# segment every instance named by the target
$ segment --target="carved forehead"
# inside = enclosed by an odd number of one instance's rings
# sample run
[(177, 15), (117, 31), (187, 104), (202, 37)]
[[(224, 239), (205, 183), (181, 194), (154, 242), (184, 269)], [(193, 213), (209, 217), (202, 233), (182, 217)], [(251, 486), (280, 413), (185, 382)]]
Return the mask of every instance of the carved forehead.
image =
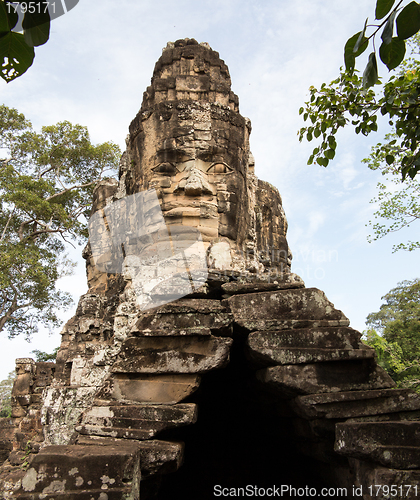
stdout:
[(182, 161), (188, 158), (198, 158), (204, 161), (225, 161), (232, 164), (236, 168), (243, 164), (249, 149), (248, 143), (249, 131), (244, 118), (228, 109), (209, 103), (188, 103), (169, 104), (158, 106), (142, 123), (141, 132), (135, 139), (138, 150), (143, 150), (143, 160), (162, 161)]

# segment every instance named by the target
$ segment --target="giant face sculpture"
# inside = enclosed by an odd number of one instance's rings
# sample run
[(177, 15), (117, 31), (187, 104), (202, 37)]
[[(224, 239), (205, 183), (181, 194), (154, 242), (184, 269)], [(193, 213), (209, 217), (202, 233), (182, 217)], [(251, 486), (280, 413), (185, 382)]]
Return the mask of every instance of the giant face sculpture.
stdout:
[[(249, 154), (245, 119), (240, 130), (228, 129), (226, 122), (211, 116), (221, 111), (217, 106), (206, 103), (193, 103), (188, 110), (182, 109), (182, 105), (174, 106), (169, 120), (162, 120), (161, 110), (155, 110), (143, 124), (143, 130), (132, 142), (131, 157), (140, 158), (136, 181), (132, 191), (155, 188), (161, 200), (161, 208), (167, 224), (181, 224), (198, 228), (205, 242), (210, 242), (217, 238), (226, 238), (231, 241), (232, 247), (244, 239), (244, 216), (247, 212), (247, 160)], [(222, 110), (228, 117), (232, 112), (228, 110)]]
[[(285, 234), (287, 225), (278, 192), (271, 186), (258, 180), (253, 174), (253, 167), (250, 163), (249, 139), (250, 122), (239, 114), (237, 97), (230, 89), (230, 79), (227, 67), (217, 54), (204, 44), (199, 45), (194, 40), (180, 40), (166, 48), (156, 65), (151, 85), (144, 94), (141, 110), (131, 124), (127, 147), (126, 168), (120, 173), (128, 195), (154, 189), (159, 198), (161, 212), (167, 227), (176, 226), (178, 233), (182, 233), (182, 227), (197, 229), (205, 246), (210, 267), (240, 271), (265, 271), (271, 264), (289, 271), (288, 249)], [(281, 260), (262, 257), (262, 251), (267, 255), (281, 255)]]

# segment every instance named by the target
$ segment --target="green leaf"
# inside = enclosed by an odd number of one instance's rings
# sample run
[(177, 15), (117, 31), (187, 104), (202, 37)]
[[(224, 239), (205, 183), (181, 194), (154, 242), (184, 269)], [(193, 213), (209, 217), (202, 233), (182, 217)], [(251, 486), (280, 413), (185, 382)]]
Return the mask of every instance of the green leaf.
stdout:
[(348, 71), (352, 71), (355, 66), (355, 58), (362, 54), (368, 46), (368, 39), (363, 36), (359, 45), (358, 50), (354, 53), (354, 48), (358, 41), (360, 36), (364, 32), (358, 32), (349, 39), (346, 44), (344, 50), (344, 57), (346, 69)]
[(35, 4), (40, 6), (39, 10), (36, 9), (34, 13), (27, 11), (22, 23), (26, 43), (31, 47), (43, 45), (48, 41), (50, 30), (50, 16), (48, 10), (44, 5), (47, 2), (35, 2)]
[(18, 15), (15, 11), (12, 5), (8, 6), (3, 0), (0, 4), (0, 32), (6, 32), (10, 31), (14, 28), (18, 21)]
[(325, 152), (326, 159), (327, 157), (329, 160), (333, 160), (335, 156), (335, 151), (334, 149), (330, 149)]
[(395, 0), (377, 0), (377, 2), (375, 12), (375, 16), (377, 20), (381, 19), (387, 15), (393, 6), (395, 2)]
[(391, 43), (393, 34), (394, 22), (396, 14), (396, 11), (390, 15), (388, 20), (383, 30), (381, 37), (382, 40), (385, 45)]
[(378, 80), (378, 76), (376, 56), (374, 52), (369, 55), (368, 63), (363, 74), (363, 87), (366, 89), (376, 84)]
[(316, 159), (317, 163), (321, 166), (327, 167), (329, 163), (329, 160), (327, 158), (321, 157)]
[(360, 47), (363, 42), (363, 39), (365, 39), (365, 34), (367, 26), (368, 18), (367, 18), (365, 22), (363, 31), (361, 32), (353, 48), (353, 54), (356, 54), (358, 51)]
[(403, 40), (409, 38), (415, 34), (420, 30), (420, 6), (416, 1), (412, 1), (401, 11), (396, 20), (397, 30), (398, 37)]
[(331, 149), (336, 149), (337, 145), (335, 137), (333, 135), (329, 135), (331, 136), (328, 136), (328, 143)]
[(385, 158), (388, 165), (392, 165), (390, 164), (394, 163), (395, 159), (393, 155), (386, 155), (386, 158)]
[(379, 52), (381, 60), (387, 66), (390, 71), (398, 66), (403, 61), (406, 51), (406, 46), (405, 41), (398, 38), (399, 37), (393, 37), (391, 43), (387, 44), (383, 43), (380, 48)]
[(32, 65), (35, 55), (34, 49), (26, 44), (24, 40), (24, 35), (14, 32), (10, 32), (0, 38), (0, 46), (1, 76), (7, 83), (22, 75)]

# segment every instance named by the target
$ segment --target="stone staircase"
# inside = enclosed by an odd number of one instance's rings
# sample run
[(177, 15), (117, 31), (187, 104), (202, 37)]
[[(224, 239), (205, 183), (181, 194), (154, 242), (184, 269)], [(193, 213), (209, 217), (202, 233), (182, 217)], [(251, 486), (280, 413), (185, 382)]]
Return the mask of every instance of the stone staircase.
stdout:
[[(200, 417), (196, 403), (183, 402), (185, 398), (191, 399), (206, 371), (225, 368), (233, 342), (242, 342), (245, 348), (245, 357), (258, 385), (273, 409), (289, 419), (294, 430), (297, 449), (314, 459), (329, 480), (350, 490), (354, 486), (363, 488), (363, 498), (368, 499), (371, 481), (391, 481), (395, 486), (417, 485), (420, 473), (420, 398), (412, 390), (395, 388), (394, 382), (376, 362), (374, 351), (360, 342), (360, 333), (349, 327), (347, 318), (331, 304), (320, 290), (293, 287), (289, 289), (271, 283), (248, 286), (228, 282), (221, 286), (225, 299), (185, 298), (141, 317), (116, 358), (109, 379), (96, 396), (93, 406), (85, 410), (78, 426), (75, 444), (66, 446), (47, 446), (34, 458), (15, 497), (22, 499), (140, 499), (140, 475), (143, 480), (176, 471), (183, 462), (183, 443), (165, 439), (173, 431), (195, 423)], [(413, 489), (407, 495), (394, 498), (415, 498)]]

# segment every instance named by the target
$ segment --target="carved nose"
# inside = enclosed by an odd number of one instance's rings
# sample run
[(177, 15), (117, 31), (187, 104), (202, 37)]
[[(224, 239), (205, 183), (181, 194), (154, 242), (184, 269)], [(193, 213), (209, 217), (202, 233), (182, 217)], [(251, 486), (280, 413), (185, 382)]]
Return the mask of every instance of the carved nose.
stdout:
[(184, 191), (186, 195), (191, 196), (200, 196), (203, 192), (203, 181), (201, 173), (196, 169), (192, 169), (186, 181)]
[(192, 168), (190, 172), (186, 181), (184, 189), (185, 195), (190, 196), (199, 196), (203, 194), (212, 194), (211, 187), (205, 178), (204, 174), (200, 170), (196, 168)]

